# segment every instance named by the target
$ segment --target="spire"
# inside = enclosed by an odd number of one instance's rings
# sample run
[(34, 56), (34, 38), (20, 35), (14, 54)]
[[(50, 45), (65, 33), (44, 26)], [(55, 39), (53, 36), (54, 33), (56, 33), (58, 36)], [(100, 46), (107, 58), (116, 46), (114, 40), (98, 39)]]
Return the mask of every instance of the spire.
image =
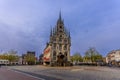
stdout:
[(55, 27), (55, 34), (57, 31), (57, 27)]
[(50, 35), (51, 37), (53, 33), (52, 30), (52, 26), (51, 29)]
[(61, 23), (63, 24), (63, 21), (61, 15), (61, 10), (59, 13), (59, 18), (57, 22), (58, 24)]
[(69, 38), (71, 38), (70, 34), (70, 30), (69, 33)]
[(55, 28), (53, 28), (53, 36), (55, 33)]
[(59, 19), (61, 22), (61, 10), (59, 13)]

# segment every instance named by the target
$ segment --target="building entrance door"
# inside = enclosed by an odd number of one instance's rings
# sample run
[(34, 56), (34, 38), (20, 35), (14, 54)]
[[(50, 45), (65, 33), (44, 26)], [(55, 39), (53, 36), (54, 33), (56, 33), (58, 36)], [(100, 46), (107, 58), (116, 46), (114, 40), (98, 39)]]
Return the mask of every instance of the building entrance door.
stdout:
[(58, 66), (64, 66), (64, 57), (65, 57), (62, 53), (59, 53), (58, 57), (57, 55), (57, 62)]

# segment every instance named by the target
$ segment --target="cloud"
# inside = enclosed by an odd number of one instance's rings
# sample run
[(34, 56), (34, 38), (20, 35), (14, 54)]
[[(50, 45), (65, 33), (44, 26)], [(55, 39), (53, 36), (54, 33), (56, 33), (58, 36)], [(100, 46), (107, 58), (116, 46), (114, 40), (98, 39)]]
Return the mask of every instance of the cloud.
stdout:
[[(103, 4), (105, 5), (101, 5), (101, 3), (100, 2), (95, 4), (94, 6), (92, 2), (92, 4), (88, 5), (87, 6), (83, 11), (84, 14), (81, 13), (82, 16), (79, 17), (76, 12), (76, 17), (77, 15), (79, 19), (78, 21), (80, 22), (77, 22), (77, 19), (74, 25), (72, 26), (76, 26), (72, 28), (73, 33), (72, 36), (74, 40), (71, 42), (73, 43), (72, 48), (72, 52), (78, 51), (82, 53), (83, 55), (85, 51), (90, 47), (96, 47), (100, 53), (104, 55), (104, 56), (110, 51), (114, 49), (119, 49), (120, 46), (118, 45), (120, 38), (118, 34), (119, 34), (119, 23), (120, 19), (118, 14), (120, 13), (120, 10), (118, 9), (120, 6), (117, 6), (116, 8), (116, 3), (119, 4), (116, 2), (112, 1), (108, 3), (107, 1)], [(91, 5), (90, 9), (89, 7)], [(73, 21), (76, 19), (72, 18), (74, 19)], [(100, 7), (103, 6), (105, 7)]]
[(72, 43), (71, 50), (71, 54), (75, 53), (76, 52), (80, 52), (83, 54), (90, 47), (96, 47), (97, 50), (104, 55), (109, 51), (113, 49), (116, 49), (120, 47), (118, 43), (119, 43), (120, 38), (118, 34), (119, 34), (119, 26), (120, 18), (119, 13), (120, 15), (119, 5), (120, 1), (116, 0), (105, 0), (107, 1), (101, 0), (98, 1), (94, 0), (91, 1), (87, 0), (81, 0), (77, 1), (67, 0), (60, 0), (52, 2), (53, 1), (38, 0), (32, 1), (34, 0), (0, 0), (0, 45), (0, 49), (5, 50), (13, 49), (17, 50), (20, 54), (24, 53), (28, 50), (32, 50), (37, 52), (37, 54), (38, 54), (42, 53), (47, 41), (49, 41), (50, 26), (54, 27), (58, 18), (59, 11), (61, 10), (63, 19), (64, 19), (65, 25), (71, 32)]

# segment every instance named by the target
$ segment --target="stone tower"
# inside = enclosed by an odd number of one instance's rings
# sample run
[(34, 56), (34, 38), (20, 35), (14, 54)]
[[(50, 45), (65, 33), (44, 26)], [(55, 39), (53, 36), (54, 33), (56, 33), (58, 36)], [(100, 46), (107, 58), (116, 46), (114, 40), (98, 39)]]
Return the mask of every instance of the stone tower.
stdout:
[(61, 15), (61, 11), (59, 14), (59, 17), (57, 21), (56, 25), (52, 30), (51, 28), (50, 36), (50, 40), (48, 44), (47, 42), (47, 47), (48, 45), (51, 47), (50, 54), (50, 59), (51, 57), (50, 61), (51, 66), (52, 65), (56, 65), (60, 66), (69, 65), (70, 61), (70, 51), (71, 41), (70, 32), (66, 30), (65, 26), (64, 25), (64, 20), (63, 22)]

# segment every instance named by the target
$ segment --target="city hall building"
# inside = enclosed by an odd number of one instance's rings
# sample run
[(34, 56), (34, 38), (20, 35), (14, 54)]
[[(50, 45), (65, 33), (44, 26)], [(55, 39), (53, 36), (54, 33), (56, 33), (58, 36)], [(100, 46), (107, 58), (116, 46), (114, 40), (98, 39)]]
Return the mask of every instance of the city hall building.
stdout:
[(44, 50), (43, 57), (43, 63), (44, 65), (59, 66), (69, 66), (70, 64), (70, 50), (71, 42), (70, 31), (67, 30), (64, 25), (64, 22), (61, 16), (61, 13), (59, 13), (59, 17), (58, 19), (55, 27), (51, 29), (50, 35), (50, 39), (48, 43), (47, 42), (46, 46)]

